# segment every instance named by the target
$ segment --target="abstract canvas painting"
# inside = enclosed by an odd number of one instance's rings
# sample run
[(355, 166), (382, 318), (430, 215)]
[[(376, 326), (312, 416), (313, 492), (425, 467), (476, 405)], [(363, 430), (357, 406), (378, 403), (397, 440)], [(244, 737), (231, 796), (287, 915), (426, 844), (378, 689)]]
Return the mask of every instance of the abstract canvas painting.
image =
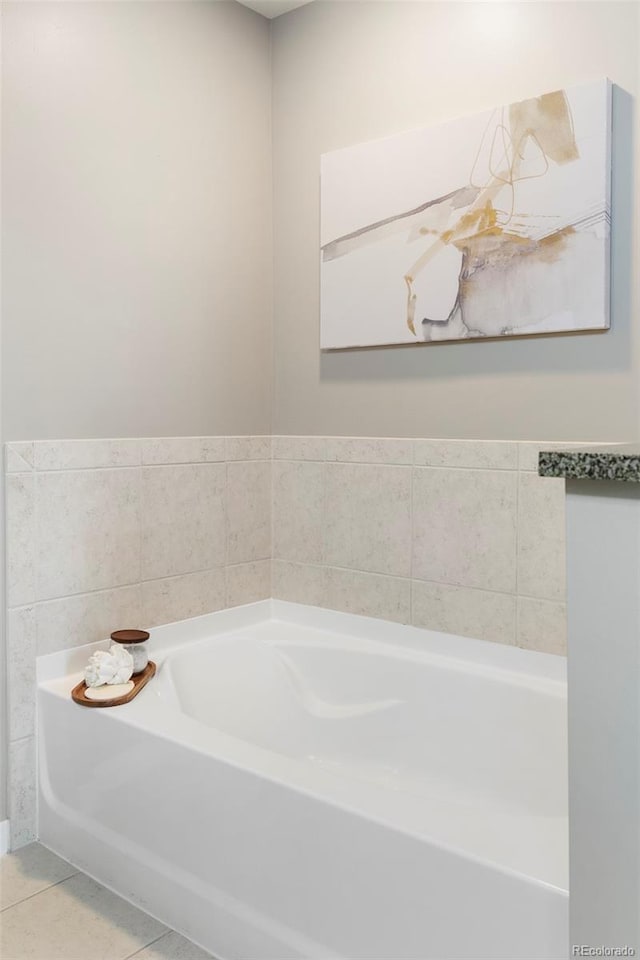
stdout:
[(477, 115), (324, 154), (321, 160), (321, 348), (326, 349), (608, 329), (609, 320), (610, 157), (611, 86), (607, 79), (545, 94)]

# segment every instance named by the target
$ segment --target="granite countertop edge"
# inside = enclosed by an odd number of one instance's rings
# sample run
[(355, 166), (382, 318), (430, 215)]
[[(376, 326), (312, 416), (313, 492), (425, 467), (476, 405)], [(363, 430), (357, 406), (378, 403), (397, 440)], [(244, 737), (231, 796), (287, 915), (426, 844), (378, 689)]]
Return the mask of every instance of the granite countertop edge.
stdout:
[(635, 483), (640, 483), (640, 444), (612, 444), (610, 448), (590, 449), (571, 449), (543, 451), (539, 452), (539, 474), (544, 477), (561, 478), (576, 480), (610, 480)]

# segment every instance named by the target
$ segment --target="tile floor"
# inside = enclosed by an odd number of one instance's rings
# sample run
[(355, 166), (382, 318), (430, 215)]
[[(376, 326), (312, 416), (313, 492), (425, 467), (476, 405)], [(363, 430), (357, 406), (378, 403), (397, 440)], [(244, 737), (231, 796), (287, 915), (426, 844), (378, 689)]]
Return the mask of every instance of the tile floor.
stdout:
[(0, 960), (134, 960), (213, 960), (209, 954), (89, 878), (39, 844), (35, 843), (0, 858)]

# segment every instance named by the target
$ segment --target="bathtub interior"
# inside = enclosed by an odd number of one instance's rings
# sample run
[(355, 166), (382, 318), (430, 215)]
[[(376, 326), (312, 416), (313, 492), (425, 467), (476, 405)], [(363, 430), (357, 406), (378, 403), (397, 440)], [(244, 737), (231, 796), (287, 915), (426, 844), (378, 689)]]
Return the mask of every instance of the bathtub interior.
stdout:
[(291, 758), (321, 764), (341, 774), (407, 792), (470, 805), (490, 803), (518, 815), (566, 817), (567, 799), (562, 773), (566, 768), (566, 738), (560, 735), (566, 724), (566, 699), (562, 685), (512, 671), (471, 669), (444, 657), (430, 657), (397, 648), (352, 643), (349, 638), (272, 619), (233, 636), (173, 653), (163, 666), (182, 712), (215, 729)]

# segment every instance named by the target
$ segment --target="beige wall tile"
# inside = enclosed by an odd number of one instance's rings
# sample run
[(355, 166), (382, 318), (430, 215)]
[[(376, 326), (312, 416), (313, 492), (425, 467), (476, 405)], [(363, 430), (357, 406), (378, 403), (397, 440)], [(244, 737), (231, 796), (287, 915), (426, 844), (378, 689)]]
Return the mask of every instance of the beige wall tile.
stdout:
[(271, 463), (267, 461), (238, 461), (227, 463), (227, 510), (228, 514), (227, 541), (227, 563), (233, 564), (253, 560), (271, 558)]
[(36, 680), (35, 667), (36, 645), (36, 627), (34, 607), (26, 607), (7, 611), (7, 652), (9, 723), (9, 740), (15, 740), (35, 735), (35, 708)]
[(8, 800), (11, 829), (11, 849), (17, 849), (33, 841), (36, 836), (36, 783), (35, 770), (36, 758), (34, 737), (9, 742), (9, 779)]
[(563, 603), (519, 597), (518, 602), (517, 635), (518, 646), (532, 650), (560, 655), (567, 655), (567, 646), (566, 605)]
[(564, 601), (566, 593), (565, 512), (565, 499), (564, 480), (538, 477), (535, 473), (521, 473), (519, 485), (518, 525), (518, 594), (560, 601)]
[(326, 505), (324, 539), (324, 558), (328, 565), (350, 568), (401, 577), (409, 577), (411, 561), (411, 468), (398, 466), (331, 463), (326, 466)]
[(310, 436), (273, 436), (272, 441), (272, 450), (274, 459), (324, 461), (326, 452), (326, 438)]
[(33, 474), (15, 474), (6, 477), (6, 586), (8, 607), (30, 604), (35, 598), (36, 591), (35, 578), (35, 482)]
[(194, 572), (224, 565), (226, 549), (226, 463), (207, 463), (146, 467), (142, 469), (142, 580), (148, 580)]
[(9, 443), (5, 445), (5, 469), (7, 473), (26, 472), (31, 471), (34, 467), (34, 442), (24, 441), (26, 442), (19, 442)]
[(416, 626), (451, 634), (507, 644), (516, 644), (516, 600), (515, 596), (481, 590), (413, 580), (412, 611), (412, 622)]
[(116, 630), (139, 627), (142, 623), (141, 590), (139, 583), (126, 587), (61, 598), (37, 604), (35, 609), (37, 628), (37, 654), (42, 655), (106, 639)]
[(419, 579), (508, 593), (515, 592), (517, 472), (508, 472), (418, 468), (414, 469), (413, 494), (413, 577)]
[(286, 461), (275, 461), (273, 465), (273, 557), (299, 562), (316, 563), (322, 561), (323, 552), (324, 464)]
[(330, 461), (395, 464), (411, 464), (413, 460), (413, 443), (412, 439), (392, 438), (361, 438), (327, 437), (326, 442), (326, 459)]
[(226, 571), (226, 606), (230, 607), (267, 599), (271, 596), (271, 560), (262, 560), (243, 564), (227, 566)]
[(325, 568), (318, 566), (288, 562), (275, 559), (272, 563), (272, 596), (277, 599), (303, 604), (322, 606), (324, 601), (324, 590)]
[(225, 571), (223, 567), (214, 569), (165, 579), (148, 581), (141, 584), (142, 606), (142, 623), (146, 629), (156, 626), (203, 615), (221, 609), (225, 606), (226, 591)]
[(436, 467), (516, 470), (518, 463), (518, 443), (485, 441), (415, 439), (414, 460), (415, 464)]
[(225, 438), (226, 446), (226, 459), (230, 461), (237, 460), (270, 460), (272, 451), (272, 440), (270, 436), (244, 436), (242, 437), (229, 437)]
[(518, 443), (518, 459), (519, 469), (522, 471), (538, 472), (538, 456), (540, 451), (546, 449), (552, 450), (554, 446), (551, 442), (547, 445), (542, 442), (527, 441)]
[(106, 469), (37, 474), (37, 599), (49, 599), (132, 583), (140, 578), (140, 473), (138, 469)]
[(327, 567), (325, 571), (325, 586), (323, 606), (339, 611), (409, 624), (411, 617), (411, 584), (409, 580), (349, 570)]
[(142, 447), (142, 465), (155, 465), (185, 463), (200, 463), (224, 461), (226, 456), (224, 437), (172, 437), (168, 438), (146, 438), (141, 441)]
[(122, 439), (38, 441), (34, 444), (35, 469), (42, 471), (139, 466), (141, 461), (140, 440), (126, 438)]

